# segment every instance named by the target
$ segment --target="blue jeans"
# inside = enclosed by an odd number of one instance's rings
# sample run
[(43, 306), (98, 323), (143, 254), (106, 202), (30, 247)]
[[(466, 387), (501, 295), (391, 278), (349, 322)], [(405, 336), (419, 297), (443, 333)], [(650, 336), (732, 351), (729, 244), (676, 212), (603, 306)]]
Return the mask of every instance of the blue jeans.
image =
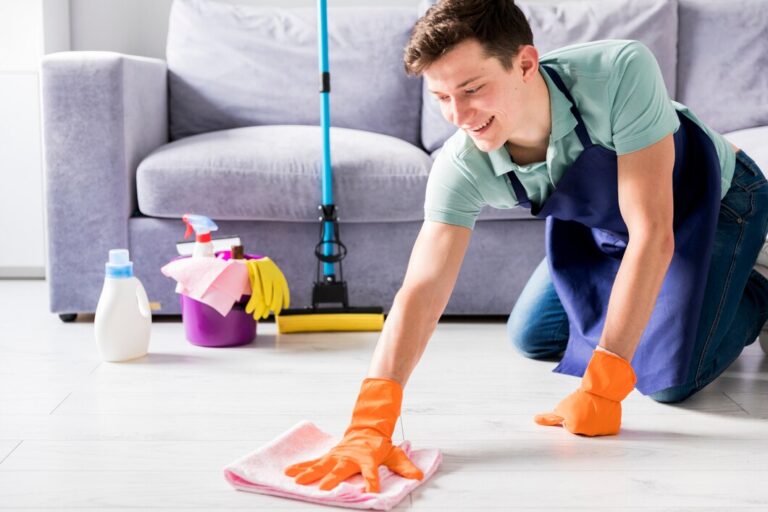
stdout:
[[(739, 151), (732, 183), (727, 193), (722, 199), (702, 310), (687, 380), (684, 384), (662, 390), (650, 395), (656, 401), (667, 403), (681, 402), (709, 384), (736, 360), (745, 346), (754, 342), (768, 317), (768, 279), (752, 269), (768, 232), (768, 183), (755, 162), (744, 151)], [(552, 283), (545, 258), (534, 271), (510, 314), (507, 324), (508, 335), (512, 344), (527, 358), (560, 358), (567, 345), (569, 328), (568, 319)]]

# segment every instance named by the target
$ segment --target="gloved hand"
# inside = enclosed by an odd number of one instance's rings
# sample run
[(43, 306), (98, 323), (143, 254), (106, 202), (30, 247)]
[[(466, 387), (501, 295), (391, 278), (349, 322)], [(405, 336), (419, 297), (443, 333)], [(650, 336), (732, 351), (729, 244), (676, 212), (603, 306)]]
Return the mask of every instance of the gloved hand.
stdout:
[(620, 402), (632, 391), (636, 382), (636, 376), (629, 362), (619, 356), (599, 350), (595, 350), (584, 374), (580, 388), (560, 402), (552, 413), (537, 415), (534, 419), (538, 424), (548, 426), (562, 426), (572, 433), (592, 436), (617, 434), (620, 429), (622, 411)]
[(245, 309), (246, 313), (253, 314), (254, 319), (267, 318), (271, 309), (278, 315), (282, 309), (290, 306), (290, 296), (287, 282), (283, 274), (274, 262), (268, 257), (258, 259), (246, 260), (252, 292)]
[(400, 413), (402, 398), (402, 387), (398, 382), (390, 379), (366, 378), (362, 384), (360, 393), (355, 406), (350, 425), (345, 432), (343, 439), (323, 457), (291, 465), (284, 470), (287, 476), (296, 477), (295, 481), (300, 484), (308, 484), (321, 479), (318, 487), (322, 490), (330, 490), (346, 479), (361, 472), (366, 482), (366, 492), (376, 493), (380, 492), (378, 468), (381, 463), (394, 472), (406, 478), (423, 480), (423, 473), (408, 458), (400, 448), (392, 445), (391, 436)]

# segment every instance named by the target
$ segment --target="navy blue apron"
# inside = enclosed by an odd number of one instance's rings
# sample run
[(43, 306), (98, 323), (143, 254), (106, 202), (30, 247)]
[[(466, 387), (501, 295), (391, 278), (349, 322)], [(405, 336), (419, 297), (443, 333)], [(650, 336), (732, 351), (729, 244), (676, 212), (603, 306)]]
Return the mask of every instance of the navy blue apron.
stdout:
[[(574, 100), (558, 74), (553, 69), (541, 65), (572, 104), (571, 110), (577, 121), (576, 131), (584, 150), (567, 170), (553, 192), (541, 206), (531, 204), (522, 184), (513, 171), (506, 173), (521, 206), (529, 208), (534, 216), (546, 219), (546, 250), (550, 275), (569, 320), (569, 338), (566, 351), (555, 372), (581, 377), (602, 334), (611, 290), (628, 241), (628, 231), (620, 212), (618, 198), (618, 170), (616, 153), (592, 142)], [(632, 362), (637, 378), (636, 388), (645, 395), (685, 382), (697, 332), (721, 200), (721, 168), (716, 150), (708, 135), (684, 115), (678, 112), (680, 127), (674, 135), (675, 157), (673, 181), (674, 193), (674, 254), (648, 324), (642, 336)]]

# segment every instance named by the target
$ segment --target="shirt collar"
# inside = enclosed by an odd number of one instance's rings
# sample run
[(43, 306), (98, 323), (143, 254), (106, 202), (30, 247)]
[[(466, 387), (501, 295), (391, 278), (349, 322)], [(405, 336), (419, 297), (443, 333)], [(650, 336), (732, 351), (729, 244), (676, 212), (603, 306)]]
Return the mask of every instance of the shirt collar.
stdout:
[[(548, 74), (540, 65), (539, 68), (549, 92), (551, 119), (551, 131), (549, 141), (549, 147), (569, 133), (577, 126), (577, 121), (571, 110), (572, 104), (551, 79)], [(504, 145), (498, 149), (489, 153), (489, 158), (496, 176), (500, 176), (513, 170), (524, 172), (529, 172), (534, 165), (520, 166), (514, 163)], [(551, 153), (548, 148), (547, 154)]]
[(540, 65), (539, 69), (544, 79), (549, 91), (551, 114), (552, 120), (551, 124), (550, 145), (574, 130), (578, 123), (571, 110), (572, 105), (570, 101), (556, 85), (552, 80), (549, 75)]

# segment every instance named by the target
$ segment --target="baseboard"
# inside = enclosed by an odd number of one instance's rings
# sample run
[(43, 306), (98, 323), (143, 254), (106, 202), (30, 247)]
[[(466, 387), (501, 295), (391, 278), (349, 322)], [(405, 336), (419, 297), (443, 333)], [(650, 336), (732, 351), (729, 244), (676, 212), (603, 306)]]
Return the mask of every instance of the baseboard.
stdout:
[(9, 267), (4, 267), (0, 266), (0, 279), (45, 279), (45, 267), (40, 266), (28, 267), (19, 266)]

